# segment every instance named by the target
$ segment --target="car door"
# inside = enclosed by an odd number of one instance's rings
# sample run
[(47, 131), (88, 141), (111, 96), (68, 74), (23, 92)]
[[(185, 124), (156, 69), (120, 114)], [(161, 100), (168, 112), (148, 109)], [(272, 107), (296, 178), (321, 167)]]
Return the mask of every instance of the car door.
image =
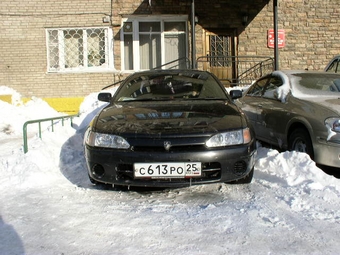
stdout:
[(276, 76), (271, 76), (264, 89), (261, 97), (261, 101), (258, 105), (258, 121), (261, 126), (261, 139), (267, 142), (281, 147), (282, 144), (286, 136), (285, 131), (287, 123), (287, 107), (286, 103), (281, 101), (278, 97), (278, 88), (283, 86), (283, 80), (280, 76), (274, 75)]
[(263, 90), (268, 82), (271, 76), (267, 76), (255, 82), (248, 90), (245, 95), (239, 100), (241, 104), (240, 106), (245, 113), (252, 124), (254, 128), (257, 139), (260, 139), (266, 136), (264, 132), (263, 125), (262, 121), (260, 117), (262, 109), (261, 105), (262, 103), (262, 98)]

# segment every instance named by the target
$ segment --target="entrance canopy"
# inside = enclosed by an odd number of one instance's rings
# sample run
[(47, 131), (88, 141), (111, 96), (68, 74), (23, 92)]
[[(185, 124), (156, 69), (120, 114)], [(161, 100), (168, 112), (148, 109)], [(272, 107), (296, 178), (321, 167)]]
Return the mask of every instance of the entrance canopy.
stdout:
[[(243, 31), (246, 26), (257, 16), (259, 12), (269, 4), (270, 0), (198, 0), (185, 0), (187, 1), (179, 0), (173, 0), (174, 4), (184, 5), (184, 1), (186, 4), (191, 6), (192, 2), (194, 2), (195, 8), (195, 19), (202, 27), (208, 31), (218, 34), (232, 35), (236, 36)], [(150, 0), (151, 2), (155, 2), (155, 6), (158, 0)]]

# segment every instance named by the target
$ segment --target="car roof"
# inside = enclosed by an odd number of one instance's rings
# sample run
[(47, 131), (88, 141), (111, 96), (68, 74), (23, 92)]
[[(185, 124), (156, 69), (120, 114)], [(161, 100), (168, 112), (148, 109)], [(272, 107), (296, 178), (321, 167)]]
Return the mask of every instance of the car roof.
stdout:
[(276, 70), (278, 71), (273, 71), (273, 73), (280, 73), (280, 72), (285, 74), (287, 75), (291, 75), (303, 73), (318, 74), (332, 75), (336, 75), (336, 74), (323, 71), (313, 70)]
[(335, 60), (339, 60), (340, 59), (340, 55), (335, 55), (327, 64), (325, 68), (324, 67), (324, 71), (327, 71), (331, 65), (332, 65)]
[(187, 73), (209, 73), (206, 71), (194, 69), (156, 69), (154, 70), (138, 71), (132, 74), (133, 75), (142, 75), (155, 74), (160, 73), (158, 74), (169, 73), (180, 73), (178, 72)]

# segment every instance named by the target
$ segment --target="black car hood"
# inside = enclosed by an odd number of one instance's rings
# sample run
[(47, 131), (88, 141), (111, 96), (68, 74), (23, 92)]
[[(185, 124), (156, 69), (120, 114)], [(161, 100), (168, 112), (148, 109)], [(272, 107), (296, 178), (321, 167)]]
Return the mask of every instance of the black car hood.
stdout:
[(175, 135), (206, 134), (216, 133), (227, 130), (242, 128), (246, 125), (243, 115), (235, 105), (220, 100), (218, 101), (192, 101), (180, 103), (175, 101), (152, 102), (142, 102), (126, 103), (111, 105), (105, 108), (98, 114), (94, 120), (92, 128), (95, 132), (112, 134), (149, 135)]

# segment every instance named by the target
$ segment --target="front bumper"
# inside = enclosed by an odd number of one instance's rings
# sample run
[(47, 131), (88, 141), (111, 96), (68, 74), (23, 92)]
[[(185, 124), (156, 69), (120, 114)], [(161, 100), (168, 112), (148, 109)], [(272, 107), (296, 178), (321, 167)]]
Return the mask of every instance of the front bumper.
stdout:
[(316, 145), (314, 145), (314, 153), (315, 157), (314, 161), (319, 164), (333, 167), (338, 168), (340, 172), (340, 143), (328, 141), (320, 139), (318, 139)]
[[(185, 150), (178, 152), (154, 151), (142, 151), (120, 150), (97, 148), (85, 145), (85, 155), (90, 178), (98, 182), (110, 184), (132, 186), (155, 187), (182, 187), (201, 184), (236, 181), (243, 178), (248, 175), (255, 165), (256, 149), (254, 141), (251, 144), (234, 146), (219, 149), (200, 151), (193, 151)], [(194, 178), (189, 178), (141, 179), (134, 179), (133, 163), (138, 162), (142, 163), (165, 162), (191, 162), (202, 162), (202, 176)]]

